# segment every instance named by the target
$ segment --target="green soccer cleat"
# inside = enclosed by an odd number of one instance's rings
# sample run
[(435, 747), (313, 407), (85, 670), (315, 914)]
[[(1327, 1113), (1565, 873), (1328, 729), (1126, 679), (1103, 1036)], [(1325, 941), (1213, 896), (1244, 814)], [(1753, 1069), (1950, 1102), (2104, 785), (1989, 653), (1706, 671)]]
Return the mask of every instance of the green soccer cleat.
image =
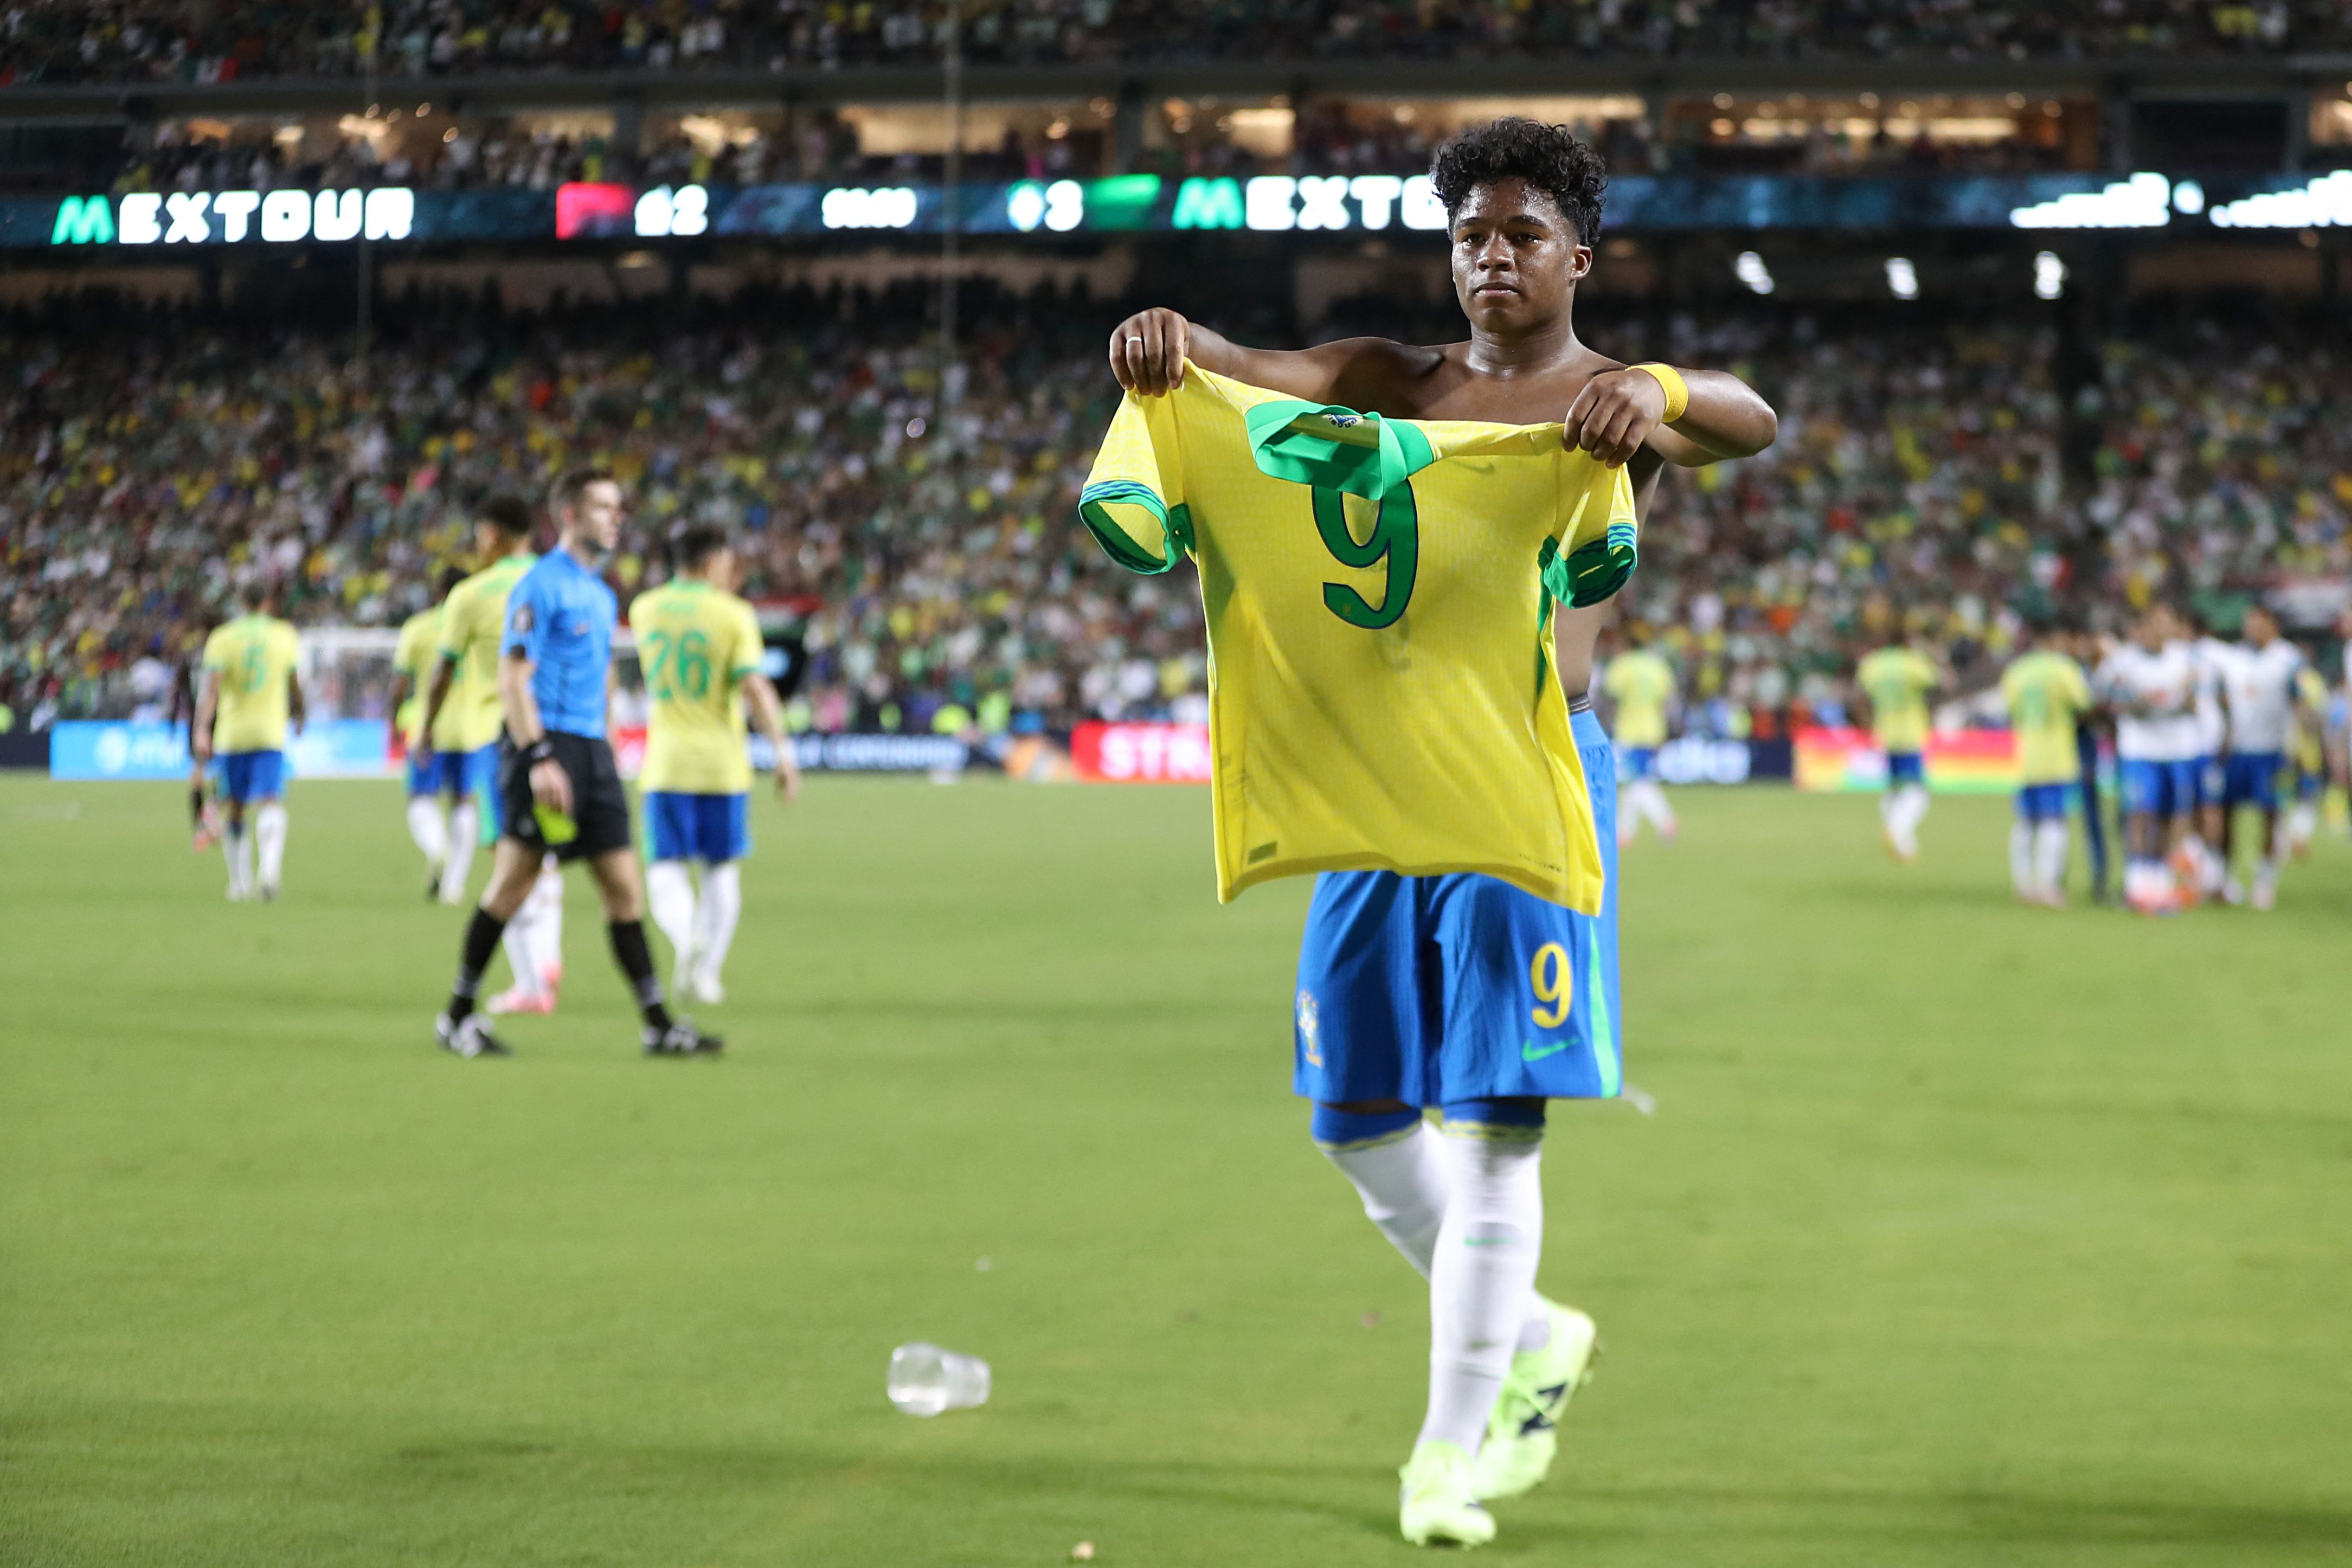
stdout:
[(1575, 1391), (1590, 1379), (1599, 1349), (1596, 1324), (1585, 1312), (1546, 1300), (1543, 1305), (1552, 1325), (1551, 1338), (1543, 1348), (1515, 1355), (1475, 1464), (1475, 1494), (1481, 1499), (1517, 1497), (1543, 1482), (1558, 1450), (1557, 1425)]
[(1447, 1544), (1469, 1548), (1492, 1542), (1496, 1530), (1492, 1517), (1477, 1500), (1474, 1488), (1475, 1465), (1470, 1456), (1455, 1444), (1436, 1439), (1418, 1442), (1408, 1463), (1401, 1470), (1401, 1531), (1406, 1542), (1417, 1545)]

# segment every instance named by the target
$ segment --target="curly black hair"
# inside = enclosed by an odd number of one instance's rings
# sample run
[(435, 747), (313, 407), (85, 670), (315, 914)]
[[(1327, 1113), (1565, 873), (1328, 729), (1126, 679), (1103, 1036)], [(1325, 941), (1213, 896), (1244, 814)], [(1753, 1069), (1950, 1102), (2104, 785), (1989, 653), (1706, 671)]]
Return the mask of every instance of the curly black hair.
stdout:
[(1563, 126), (1545, 124), (1511, 115), (1466, 128), (1440, 146), (1433, 161), (1430, 178), (1451, 220), (1476, 185), (1516, 176), (1550, 196), (1583, 244), (1593, 244), (1600, 229), (1607, 170), (1602, 155)]

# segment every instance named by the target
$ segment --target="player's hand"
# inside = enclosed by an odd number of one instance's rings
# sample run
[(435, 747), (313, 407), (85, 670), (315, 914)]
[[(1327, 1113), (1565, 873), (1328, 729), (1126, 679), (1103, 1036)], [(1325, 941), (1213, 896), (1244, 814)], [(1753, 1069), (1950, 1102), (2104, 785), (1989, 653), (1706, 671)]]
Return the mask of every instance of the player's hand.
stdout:
[(420, 737), (412, 741), (409, 747), (409, 753), (414, 763), (420, 766), (431, 764), (435, 750), (428, 737)]
[(191, 753), (194, 762), (199, 764), (206, 763), (211, 760), (213, 753), (213, 747), (209, 737), (199, 736), (192, 740)]
[(531, 765), (529, 776), (532, 795), (537, 803), (562, 816), (569, 816), (572, 809), (572, 790), (568, 773), (557, 762), (548, 758)]
[(1130, 316), (1113, 331), (1108, 347), (1109, 365), (1122, 388), (1147, 396), (1162, 395), (1181, 384), (1190, 341), (1189, 321), (1176, 310), (1156, 307)]
[(1628, 368), (1597, 374), (1580, 390), (1564, 419), (1563, 441), (1567, 447), (1590, 452), (1608, 468), (1618, 468), (1630, 459), (1661, 422), (1665, 409), (1665, 390), (1649, 372)]
[(782, 804), (789, 805), (796, 802), (800, 790), (800, 780), (797, 773), (780, 769), (775, 770), (774, 782), (776, 795)]

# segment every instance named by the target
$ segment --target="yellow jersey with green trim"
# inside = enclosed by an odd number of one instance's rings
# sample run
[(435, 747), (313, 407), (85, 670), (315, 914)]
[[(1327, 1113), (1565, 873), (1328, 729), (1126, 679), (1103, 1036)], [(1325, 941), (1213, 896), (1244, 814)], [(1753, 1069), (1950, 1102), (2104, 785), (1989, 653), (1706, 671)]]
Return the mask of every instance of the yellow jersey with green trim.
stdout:
[(1080, 519), (1114, 561), (1140, 573), (1163, 573), (1189, 555), (1198, 565), (1209, 647), (1213, 836), (1220, 901), (1265, 879), (1328, 870), (1385, 869), (1412, 876), (1476, 871), (1587, 913), (1599, 910), (1604, 881), (1588, 790), (1549, 644), (1554, 602), (1597, 603), (1615, 592), (1636, 565), (1636, 522), (1629, 476), (1563, 444), (1561, 426), (1393, 419), (1290, 398), (1189, 366), (1182, 385), (1162, 397), (1124, 397), (1080, 495)]
[(219, 675), (212, 737), (214, 752), (223, 755), (284, 749), (289, 727), (290, 682), (299, 657), (299, 636), (290, 623), (260, 614), (247, 614), (223, 625), (207, 637), (202, 658), (203, 668)]
[(2053, 650), (2037, 650), (2020, 657), (2005, 668), (2000, 685), (2011, 716), (2021, 784), (2028, 786), (2076, 783), (2080, 775), (2075, 721), (2094, 704), (2087, 679), (2075, 659)]
[[(425, 698), (440, 661), (439, 644), (442, 607), (437, 605), (410, 616), (401, 626), (393, 661), (394, 669), (409, 678), (409, 689), (394, 719), (410, 749), (415, 750), (426, 705)], [(432, 736), (434, 752), (455, 752), (466, 749), (463, 718), (453, 686), (450, 699), (445, 700)]]
[(627, 613), (648, 700), (647, 747), (638, 783), (643, 790), (692, 794), (736, 794), (749, 791), (753, 778), (746, 744), (747, 725), (740, 682), (760, 670), (765, 646), (754, 611), (747, 601), (699, 581), (680, 579), (637, 595)]
[(1654, 748), (1663, 745), (1669, 735), (1667, 710), (1675, 694), (1675, 679), (1671, 667), (1663, 658), (1645, 650), (1633, 650), (1609, 660), (1602, 676), (1602, 689), (1615, 706), (1613, 741), (1622, 747)]
[(1857, 668), (1856, 679), (1871, 703), (1873, 733), (1882, 750), (1891, 753), (1916, 753), (1923, 751), (1929, 728), (1928, 695), (1940, 684), (1940, 674), (1932, 661), (1911, 648), (1889, 646), (1864, 657)]
[(456, 710), (458, 750), (470, 752), (498, 742), (503, 729), (503, 712), (497, 682), (499, 646), (508, 599), (514, 585), (538, 559), (528, 551), (500, 559), (453, 586), (443, 605), (439, 639), (440, 656), (456, 666), (452, 687), (444, 702), (444, 719)]

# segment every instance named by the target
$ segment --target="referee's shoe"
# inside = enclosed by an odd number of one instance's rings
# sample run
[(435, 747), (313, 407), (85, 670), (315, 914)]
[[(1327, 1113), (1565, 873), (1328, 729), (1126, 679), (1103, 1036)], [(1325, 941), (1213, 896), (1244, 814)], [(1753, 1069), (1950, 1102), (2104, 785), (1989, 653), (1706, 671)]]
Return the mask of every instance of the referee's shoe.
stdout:
[(680, 1016), (665, 1026), (645, 1025), (641, 1036), (644, 1052), (647, 1057), (687, 1057), (719, 1054), (725, 1045), (722, 1037), (699, 1031), (691, 1019)]

